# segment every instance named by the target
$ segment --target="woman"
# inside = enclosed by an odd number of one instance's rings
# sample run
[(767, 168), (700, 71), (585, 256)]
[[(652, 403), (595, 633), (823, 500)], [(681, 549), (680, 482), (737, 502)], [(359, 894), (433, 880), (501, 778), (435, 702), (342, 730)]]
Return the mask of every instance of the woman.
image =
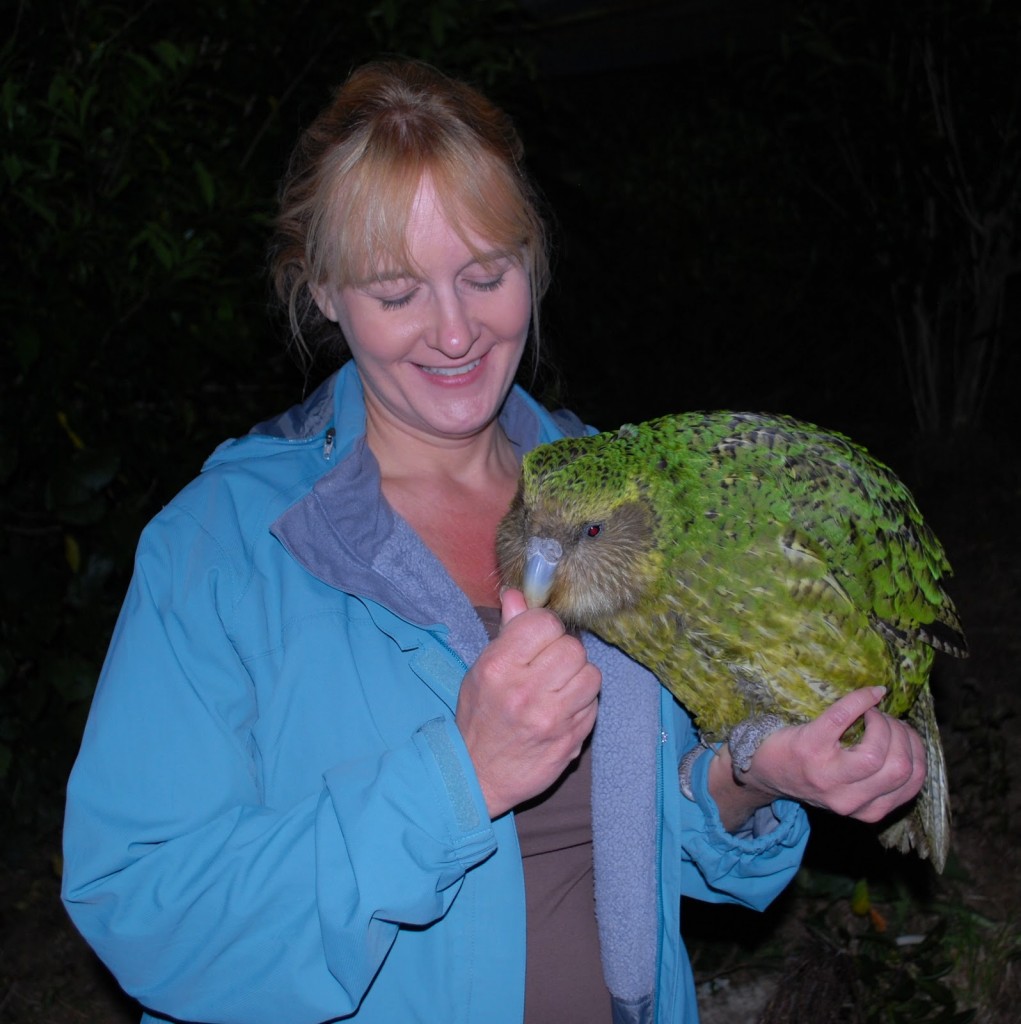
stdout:
[[(68, 791), (63, 897), (79, 928), (151, 1020), (258, 1022), (375, 1021), (585, 1022), (697, 1020), (692, 976), (679, 934), (680, 895), (766, 906), (796, 871), (808, 834), (801, 800), (874, 821), (918, 792), (925, 769), (919, 738), (905, 725), (879, 714), (874, 690), (851, 693), (815, 722), (770, 734), (737, 784), (725, 749), (687, 760), (684, 797), (676, 768), (698, 742), (687, 715), (643, 669), (591, 636), (572, 637), (549, 611), (527, 610), (518, 591), (501, 594), (494, 552), (495, 529), (514, 493), (521, 454), (534, 445), (585, 429), (570, 415), (552, 416), (513, 383), (547, 278), (544, 232), (508, 120), (475, 91), (419, 64), (401, 63), (360, 68), (300, 139), (282, 189), (273, 272), (297, 339), (343, 340), (351, 359), (301, 406), (218, 448), (197, 478), (146, 529)], [(864, 713), (865, 739), (850, 751), (838, 744), (846, 725)]]

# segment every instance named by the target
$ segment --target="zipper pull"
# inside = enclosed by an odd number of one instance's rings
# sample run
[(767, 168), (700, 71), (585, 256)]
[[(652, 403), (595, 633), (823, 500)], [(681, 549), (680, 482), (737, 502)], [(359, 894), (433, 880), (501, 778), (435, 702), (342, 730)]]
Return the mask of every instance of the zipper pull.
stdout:
[(330, 461), (335, 441), (336, 433), (335, 428), (331, 427), (326, 431), (322, 454), (325, 461)]

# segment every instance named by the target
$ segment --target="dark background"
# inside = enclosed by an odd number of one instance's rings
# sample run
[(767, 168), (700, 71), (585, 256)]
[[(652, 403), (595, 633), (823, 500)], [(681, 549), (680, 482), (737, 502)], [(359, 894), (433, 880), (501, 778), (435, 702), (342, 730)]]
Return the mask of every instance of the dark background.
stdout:
[[(8, 36), (0, 53), (0, 324), (0, 812), (7, 823), (3, 861), (23, 879), (58, 867), (62, 791), (143, 524), (187, 481), (218, 442), (298, 400), (330, 367), (303, 373), (285, 352), (280, 322), (270, 313), (264, 261), (275, 188), (294, 138), (356, 63), (385, 53), (421, 57), (475, 82), (513, 114), (553, 221), (555, 280), (543, 311), (545, 353), (558, 370), (538, 387), (600, 427), (693, 408), (750, 408), (784, 412), (844, 430), (898, 469), (935, 523), (963, 580), (984, 590), (968, 632), (1005, 635), (1002, 660), (1018, 654), (1011, 615), (1021, 590), (1013, 512), (1021, 488), (1014, 407), (1019, 377), (1021, 17), (1014, 2), (761, 0), (561, 0), (213, 1), (187, 9), (170, 1), (85, 3), (4, 3)], [(991, 706), (1013, 693), (1013, 674), (997, 667), (981, 699)], [(944, 684), (977, 686), (974, 674)], [(939, 702), (950, 719), (956, 694)]]

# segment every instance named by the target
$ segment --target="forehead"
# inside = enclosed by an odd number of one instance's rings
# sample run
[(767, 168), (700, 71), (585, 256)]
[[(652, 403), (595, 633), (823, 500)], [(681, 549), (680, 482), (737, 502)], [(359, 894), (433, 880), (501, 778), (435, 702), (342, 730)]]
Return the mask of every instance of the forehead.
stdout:
[(510, 258), (520, 259), (520, 255), (498, 240), (487, 238), (479, 229), (472, 226), (466, 212), (442, 203), (430, 178), (425, 177), (419, 185), (408, 210), (401, 229), (394, 223), (391, 237), (376, 235), (381, 244), (364, 252), (362, 271), (365, 280), (388, 280), (412, 274), (458, 270), (473, 263), (488, 264)]
[(498, 167), (480, 158), (469, 172), (460, 166), (411, 164), (400, 161), (381, 161), (368, 158), (355, 162), (336, 176), (325, 225), (322, 271), (341, 286), (360, 283), (410, 269), (420, 257), (419, 248), (442, 235), (457, 242), (477, 260), (495, 254), (530, 263), (529, 247), (536, 243), (521, 196)]

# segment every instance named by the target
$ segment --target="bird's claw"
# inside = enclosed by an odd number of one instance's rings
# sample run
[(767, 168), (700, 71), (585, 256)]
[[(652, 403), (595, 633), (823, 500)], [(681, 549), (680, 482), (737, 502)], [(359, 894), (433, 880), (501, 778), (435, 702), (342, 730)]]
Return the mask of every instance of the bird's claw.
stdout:
[(728, 739), (728, 745), (735, 771), (746, 772), (750, 770), (752, 759), (758, 748), (767, 736), (788, 723), (780, 716), (773, 714), (760, 715), (746, 719), (733, 728)]

